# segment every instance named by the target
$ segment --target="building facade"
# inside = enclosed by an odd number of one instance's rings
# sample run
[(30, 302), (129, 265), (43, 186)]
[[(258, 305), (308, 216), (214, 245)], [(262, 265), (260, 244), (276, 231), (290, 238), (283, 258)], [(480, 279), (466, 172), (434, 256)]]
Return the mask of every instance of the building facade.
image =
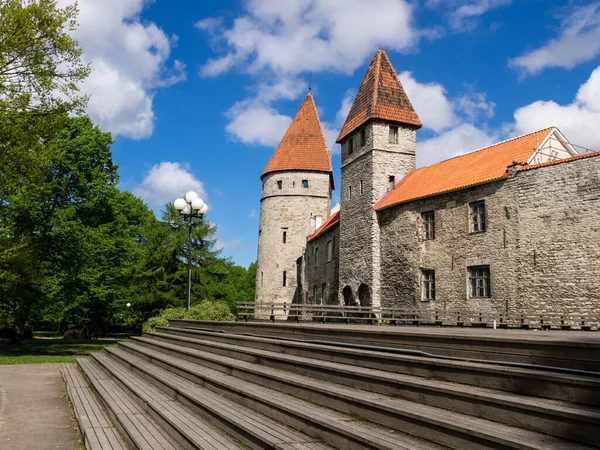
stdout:
[[(271, 274), (294, 263), (294, 285), (263, 288), (257, 279), (257, 302), (363, 305), (417, 309), (465, 309), (500, 313), (525, 311), (600, 314), (600, 156), (600, 152), (581, 155), (554, 126), (418, 169), (415, 165), (416, 130), (422, 126), (385, 52), (379, 49), (372, 60), (337, 141), (341, 146), (340, 210), (329, 216), (328, 211), (333, 180), (326, 182), (331, 169), (319, 171), (322, 210), (292, 195), (283, 202), (300, 215), (295, 218), (282, 213), (285, 207), (263, 195), (259, 244), (258, 277), (264, 270)], [(283, 252), (274, 243), (288, 219), (304, 223), (297, 242)], [(263, 174), (263, 180), (297, 176), (301, 165), (292, 170)], [(322, 224), (314, 218), (318, 213), (326, 220)]]

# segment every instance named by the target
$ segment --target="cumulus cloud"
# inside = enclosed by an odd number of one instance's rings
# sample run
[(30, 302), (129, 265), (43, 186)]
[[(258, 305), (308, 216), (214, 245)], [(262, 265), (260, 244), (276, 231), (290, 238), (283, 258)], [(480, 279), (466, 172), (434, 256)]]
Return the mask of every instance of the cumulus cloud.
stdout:
[(348, 114), (351, 108), (356, 92), (354, 89), (349, 89), (344, 95), (340, 107), (336, 114), (335, 122), (322, 122), (322, 126), (327, 145), (331, 153), (336, 154), (341, 152), (340, 145), (336, 144), (336, 140)]
[(573, 8), (563, 15), (559, 29), (559, 36), (540, 47), (510, 60), (510, 65), (528, 74), (536, 74), (549, 67), (559, 67), (570, 69), (583, 62), (588, 61), (600, 54), (600, 2), (588, 5)]
[(477, 25), (479, 18), (487, 12), (496, 8), (509, 5), (513, 0), (428, 0), (425, 5), (430, 8), (436, 8), (441, 7), (449, 9), (448, 20), (450, 27), (453, 31), (466, 31), (471, 30)]
[(230, 121), (226, 127), (226, 132), (234, 139), (247, 144), (257, 144), (272, 147), (277, 145), (284, 135), (292, 120), (289, 116), (281, 114), (274, 108), (257, 100), (245, 100), (234, 104), (226, 114), (227, 117)]
[[(169, 36), (154, 23), (141, 20), (140, 13), (149, 2), (145, 0), (79, 0), (79, 26), (74, 35), (83, 49), (83, 60), (92, 65), (93, 73), (81, 86), (82, 92), (91, 96), (87, 112), (101, 128), (114, 134), (137, 139), (149, 137), (152, 133), (154, 124), (153, 95), (156, 89), (169, 86), (185, 79), (185, 65), (180, 61), (175, 61), (169, 66), (170, 53), (177, 40), (177, 36)], [(59, 0), (58, 4), (62, 7), (71, 4), (74, 0)]]
[(173, 201), (177, 198), (182, 196), (189, 191), (194, 191), (204, 200), (208, 199), (202, 182), (195, 177), (191, 172), (189, 165), (166, 161), (152, 167), (140, 185), (136, 186), (133, 190), (134, 194), (142, 198), (146, 203), (152, 207), (160, 207), (169, 202)]
[(515, 130), (520, 133), (525, 133), (553, 125), (558, 127), (574, 144), (600, 150), (600, 134), (597, 129), (600, 122), (600, 67), (597, 67), (586, 82), (581, 85), (573, 101), (565, 105), (561, 105), (553, 101), (538, 101), (517, 109), (514, 114), (515, 122)]
[(215, 26), (219, 19), (204, 19), (197, 23), (198, 28), (209, 33), (225, 50), (224, 54), (208, 62), (201, 71), (204, 76), (216, 76), (237, 65), (252, 73), (268, 70), (280, 73), (296, 74), (306, 71), (329, 71), (351, 73), (379, 46), (399, 51), (409, 50), (419, 36), (413, 24), (413, 11), (410, 2), (403, 0), (371, 0), (367, 2), (360, 0), (289, 0), (284, 2), (275, 0), (248, 0), (245, 5), (245, 13), (234, 20), (230, 28)]

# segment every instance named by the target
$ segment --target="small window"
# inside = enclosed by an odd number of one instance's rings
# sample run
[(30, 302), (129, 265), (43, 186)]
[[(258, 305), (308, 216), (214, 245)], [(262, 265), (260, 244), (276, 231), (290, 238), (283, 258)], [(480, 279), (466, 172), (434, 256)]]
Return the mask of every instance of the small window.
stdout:
[(321, 287), (321, 297), (320, 302), (321, 304), (326, 303), (327, 289), (327, 284), (325, 283), (323, 283)]
[(361, 147), (366, 145), (366, 131), (364, 127), (360, 132), (360, 143)]
[(393, 190), (395, 187), (395, 176), (391, 175), (389, 176), (388, 177), (388, 190)]
[(287, 272), (285, 271), (283, 271), (283, 287), (286, 287), (287, 281)]
[(351, 199), (352, 197), (352, 188), (353, 187), (349, 186), (348, 191), (348, 198)]
[(308, 187), (309, 189), (309, 181), (307, 180), (302, 180), (302, 184), (303, 188), (307, 189)]
[(282, 188), (282, 180), (278, 180), (277, 183), (278, 189), (281, 190)]
[(327, 260), (328, 262), (332, 261), (333, 257), (333, 240), (329, 240), (327, 243)]
[(489, 266), (477, 266), (468, 268), (469, 278), (469, 298), (491, 298), (490, 279), (490, 270)]
[(435, 215), (434, 211), (428, 211), (422, 213), (423, 227), (423, 236), (425, 240), (433, 240), (435, 237)]
[(363, 192), (363, 182), (364, 181), (360, 180), (360, 193), (362, 196)]
[(259, 229), (259, 237), (262, 233), (262, 229)]
[(283, 231), (283, 235), (282, 238), (283, 244), (286, 244), (287, 242), (287, 231)]
[(389, 143), (392, 144), (397, 144), (398, 142), (398, 127), (396, 126), (390, 126), (389, 131)]
[(352, 154), (354, 150), (354, 145), (353, 138), (349, 138), (348, 143), (348, 154)]
[(470, 231), (474, 233), (477, 232), (482, 232), (486, 231), (486, 216), (485, 201), (479, 201), (470, 204)]
[(422, 269), (422, 300), (426, 301), (435, 299), (435, 271), (428, 269)]
[(263, 272), (261, 272), (261, 287), (263, 287), (263, 283), (264, 277)]
[(318, 246), (316, 249), (315, 247), (314, 256), (315, 260), (314, 263), (314, 267), (318, 267), (319, 259), (319, 251)]

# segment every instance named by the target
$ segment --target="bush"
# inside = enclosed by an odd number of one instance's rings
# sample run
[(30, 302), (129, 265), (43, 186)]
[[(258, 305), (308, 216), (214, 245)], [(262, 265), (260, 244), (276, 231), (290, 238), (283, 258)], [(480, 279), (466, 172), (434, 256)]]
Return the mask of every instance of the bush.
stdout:
[(227, 303), (215, 301), (204, 301), (195, 305), (188, 311), (184, 308), (171, 308), (163, 310), (159, 315), (152, 317), (145, 322), (143, 326), (143, 331), (153, 331), (158, 327), (162, 327), (167, 326), (169, 320), (189, 320), (212, 321), (235, 321), (235, 317), (231, 312)]

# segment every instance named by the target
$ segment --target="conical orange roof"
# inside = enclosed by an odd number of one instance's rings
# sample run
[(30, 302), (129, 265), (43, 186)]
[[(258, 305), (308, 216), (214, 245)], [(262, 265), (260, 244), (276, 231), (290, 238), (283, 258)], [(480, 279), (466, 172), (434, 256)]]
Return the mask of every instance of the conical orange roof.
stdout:
[(310, 92), (306, 97), (298, 112), (264, 170), (261, 177), (268, 173), (277, 171), (300, 170), (315, 171), (333, 173), (329, 154), (312, 94)]
[(344, 138), (369, 120), (378, 119), (394, 122), (420, 128), (422, 124), (405, 92), (387, 55), (384, 50), (380, 48), (373, 57), (342, 129), (337, 139), (337, 143), (341, 142)]

